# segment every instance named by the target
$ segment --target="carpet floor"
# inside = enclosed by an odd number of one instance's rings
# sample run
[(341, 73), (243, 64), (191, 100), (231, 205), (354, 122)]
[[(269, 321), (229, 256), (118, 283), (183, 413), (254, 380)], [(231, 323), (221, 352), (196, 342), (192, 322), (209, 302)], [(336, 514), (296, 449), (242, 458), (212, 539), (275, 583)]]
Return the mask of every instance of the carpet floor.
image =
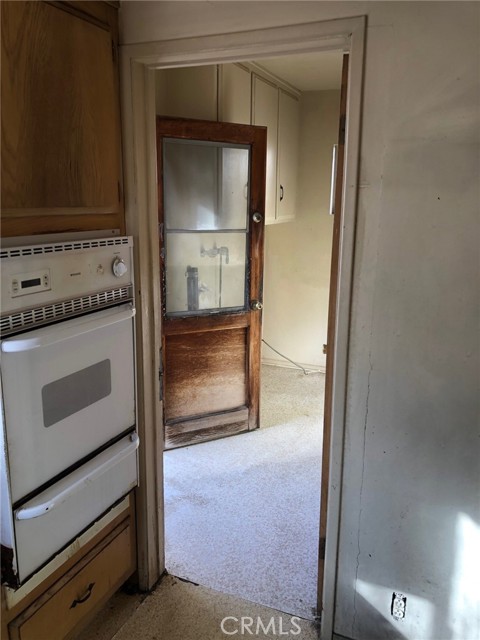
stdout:
[(307, 619), (313, 619), (316, 601), (324, 376), (320, 374), (305, 375), (297, 370), (266, 366), (262, 368), (261, 428), (255, 431), (215, 441), (165, 452), (166, 567), (169, 573), (221, 592)]

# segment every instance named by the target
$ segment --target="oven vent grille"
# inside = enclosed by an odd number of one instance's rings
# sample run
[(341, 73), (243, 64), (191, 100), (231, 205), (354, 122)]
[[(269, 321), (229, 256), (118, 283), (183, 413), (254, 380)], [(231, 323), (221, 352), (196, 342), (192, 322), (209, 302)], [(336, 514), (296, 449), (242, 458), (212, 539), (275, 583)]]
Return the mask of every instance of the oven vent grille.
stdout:
[(94, 249), (124, 245), (130, 245), (131, 238), (124, 236), (122, 237), (108, 238), (58, 243), (11, 248), (5, 248), (0, 251), (0, 257), (1, 259), (40, 255), (55, 254), (81, 250)]
[(53, 321), (69, 318), (89, 311), (105, 307), (123, 301), (127, 301), (131, 299), (133, 294), (131, 285), (122, 287), (48, 305), (25, 311), (17, 312), (1, 318), (1, 332), (3, 336), (26, 328), (40, 326)]

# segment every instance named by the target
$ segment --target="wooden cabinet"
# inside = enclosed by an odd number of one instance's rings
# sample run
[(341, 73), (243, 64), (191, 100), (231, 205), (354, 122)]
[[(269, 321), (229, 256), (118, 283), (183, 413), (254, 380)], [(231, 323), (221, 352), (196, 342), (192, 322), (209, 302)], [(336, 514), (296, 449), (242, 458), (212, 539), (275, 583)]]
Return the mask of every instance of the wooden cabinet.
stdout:
[(268, 130), (267, 134), (266, 213), (266, 224), (292, 221), (295, 217), (296, 207), (297, 178), (299, 155), (299, 134), (300, 114), (298, 98), (260, 77), (254, 74), (253, 83), (253, 95), (252, 124), (267, 126)]
[(108, 599), (135, 571), (136, 563), (134, 504), (133, 495), (123, 500), (128, 506), (122, 511), (81, 550), (74, 554), (48, 578), (33, 589), (31, 593), (8, 610), (1, 611), (6, 622), (1, 640), (63, 640), (73, 637), (105, 603)]
[(60, 3), (9, 1), (1, 2), (1, 100), (2, 104), (1, 127), (2, 136), (1, 177), (2, 235), (7, 236), (117, 228), (124, 232), (124, 223), (117, 56), (117, 9), (104, 2), (74, 2)]

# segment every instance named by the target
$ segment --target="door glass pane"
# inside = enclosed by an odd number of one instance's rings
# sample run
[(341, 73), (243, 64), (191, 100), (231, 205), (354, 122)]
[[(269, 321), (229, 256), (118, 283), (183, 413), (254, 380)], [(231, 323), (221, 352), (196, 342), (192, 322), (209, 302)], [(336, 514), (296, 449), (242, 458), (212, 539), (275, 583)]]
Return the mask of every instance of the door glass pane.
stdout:
[(245, 304), (245, 277), (246, 237), (245, 233), (169, 233), (166, 238), (166, 255), (167, 259), (166, 280), (166, 313), (179, 313), (238, 308), (243, 308)]
[(215, 312), (246, 308), (246, 280), (249, 189), (249, 146), (166, 139), (163, 144), (164, 217), (165, 233), (165, 293), (167, 314), (192, 315), (204, 312)]
[(222, 145), (214, 143), (168, 139), (164, 141), (163, 147), (164, 151), (163, 165), (165, 190), (164, 197), (164, 208), (166, 229), (199, 230), (246, 229), (248, 208), (249, 158), (249, 148), (242, 145)]

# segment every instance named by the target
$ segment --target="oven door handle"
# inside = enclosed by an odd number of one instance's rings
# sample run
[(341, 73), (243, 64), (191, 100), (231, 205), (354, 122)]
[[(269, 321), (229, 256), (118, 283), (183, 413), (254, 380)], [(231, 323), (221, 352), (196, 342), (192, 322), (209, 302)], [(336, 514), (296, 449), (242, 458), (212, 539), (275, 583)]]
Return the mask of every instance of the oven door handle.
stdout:
[(127, 439), (123, 439), (57, 483), (37, 496), (15, 511), (15, 520), (28, 520), (49, 514), (54, 508), (67, 500), (70, 496), (90, 483), (138, 449), (139, 439), (137, 433), (132, 433)]
[(76, 323), (66, 327), (58, 325), (43, 329), (39, 329), (37, 334), (33, 335), (11, 339), (7, 338), (2, 342), (1, 347), (2, 351), (6, 353), (26, 352), (34, 349), (53, 345), (62, 341), (68, 340), (87, 333), (133, 318), (135, 314), (135, 307), (120, 311), (117, 311), (99, 318), (94, 317), (89, 319), (82, 318)]

